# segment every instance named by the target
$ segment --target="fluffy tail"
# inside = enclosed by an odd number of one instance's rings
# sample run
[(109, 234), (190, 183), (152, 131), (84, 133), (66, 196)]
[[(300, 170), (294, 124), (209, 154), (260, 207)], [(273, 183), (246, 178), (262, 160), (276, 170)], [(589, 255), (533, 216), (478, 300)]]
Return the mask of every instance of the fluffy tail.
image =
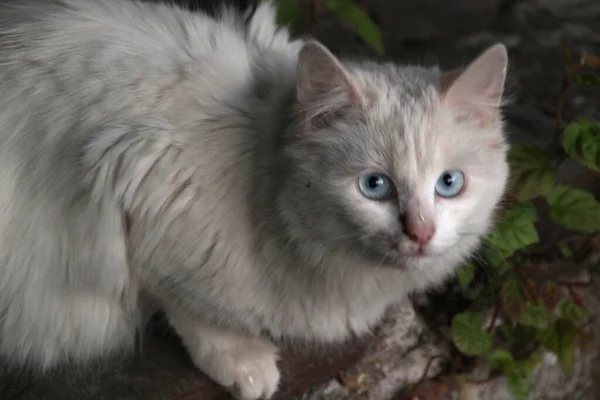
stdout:
[(282, 49), (289, 48), (291, 40), (288, 28), (277, 25), (276, 7), (272, 0), (266, 0), (260, 2), (255, 6), (247, 10), (244, 14), (245, 28), (247, 40), (254, 43), (259, 46), (274, 49)]

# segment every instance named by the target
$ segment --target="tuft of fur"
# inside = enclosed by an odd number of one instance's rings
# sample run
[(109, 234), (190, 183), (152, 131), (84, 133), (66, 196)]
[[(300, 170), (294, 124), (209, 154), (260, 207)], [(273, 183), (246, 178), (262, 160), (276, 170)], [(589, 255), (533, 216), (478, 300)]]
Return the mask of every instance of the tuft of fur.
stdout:
[[(244, 16), (225, 10), (216, 18), (167, 5), (118, 0), (14, 0), (0, 7), (0, 322), (0, 353), (7, 362), (45, 370), (65, 362), (84, 362), (130, 348), (146, 312), (146, 298), (164, 310), (198, 366), (242, 400), (269, 398), (278, 386), (277, 351), (272, 342), (288, 339), (329, 343), (367, 332), (379, 321), (386, 308), (412, 292), (440, 284), (468, 257), (491, 226), (493, 211), (502, 196), (508, 172), (500, 106), (506, 66), (506, 50), (500, 44), (488, 50), (466, 69), (447, 74), (435, 69), (339, 59), (312, 40), (291, 40), (287, 31), (276, 26), (274, 7), (266, 1)], [(370, 201), (358, 191), (357, 179), (368, 171), (384, 172), (394, 181), (397, 196), (389, 201)], [(437, 229), (423, 254), (416, 254), (401, 217), (425, 217)], [(464, 192), (452, 200), (435, 197), (435, 181), (447, 169), (460, 169), (468, 179)]]

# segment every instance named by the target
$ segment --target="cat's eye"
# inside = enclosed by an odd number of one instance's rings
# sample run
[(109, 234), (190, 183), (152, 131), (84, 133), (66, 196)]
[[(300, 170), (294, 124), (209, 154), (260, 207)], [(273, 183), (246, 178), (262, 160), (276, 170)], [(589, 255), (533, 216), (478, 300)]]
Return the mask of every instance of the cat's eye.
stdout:
[(358, 185), (360, 192), (368, 199), (379, 201), (389, 198), (392, 194), (394, 190), (394, 185), (391, 179), (384, 174), (378, 173), (367, 173), (359, 178)]
[(439, 196), (443, 198), (451, 198), (456, 196), (460, 194), (463, 188), (465, 183), (465, 179), (464, 175), (461, 171), (455, 170), (447, 170), (442, 173), (438, 179), (435, 186), (435, 193)]

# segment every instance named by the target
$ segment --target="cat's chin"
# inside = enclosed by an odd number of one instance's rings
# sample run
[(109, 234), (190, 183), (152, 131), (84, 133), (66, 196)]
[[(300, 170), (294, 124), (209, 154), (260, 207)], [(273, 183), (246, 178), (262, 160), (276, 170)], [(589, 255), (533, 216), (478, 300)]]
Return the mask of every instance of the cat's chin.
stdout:
[(420, 266), (427, 265), (430, 263), (434, 262), (439, 259), (439, 256), (433, 253), (415, 253), (417, 254), (412, 254), (405, 256), (405, 263), (410, 266)]
[(384, 256), (386, 263), (389, 267), (401, 269), (416, 269), (427, 268), (440, 261), (441, 255), (432, 251), (414, 252), (409, 251), (407, 252), (399, 252), (389, 253)]

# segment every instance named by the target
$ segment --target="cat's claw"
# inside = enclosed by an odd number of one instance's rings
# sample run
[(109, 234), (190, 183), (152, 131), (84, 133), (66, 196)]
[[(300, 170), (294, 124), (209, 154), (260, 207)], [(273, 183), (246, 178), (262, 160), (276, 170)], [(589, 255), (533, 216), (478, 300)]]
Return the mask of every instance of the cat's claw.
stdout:
[(230, 390), (237, 400), (247, 400), (270, 399), (276, 391), (280, 380), (280, 373), (276, 363), (277, 359), (275, 353), (269, 353), (255, 354), (252, 352), (240, 355), (236, 355), (236, 358), (230, 358), (232, 365), (222, 367), (227, 368), (231, 368), (235, 371), (233, 374), (233, 385), (230, 386)]
[(270, 399), (276, 391), (280, 380), (280, 374), (277, 364), (277, 353), (275, 347), (268, 343), (250, 340), (243, 346), (238, 346), (220, 349), (209, 354), (204, 353), (201, 357), (196, 357), (194, 361), (203, 371), (215, 381), (229, 390), (237, 400), (249, 400)]

